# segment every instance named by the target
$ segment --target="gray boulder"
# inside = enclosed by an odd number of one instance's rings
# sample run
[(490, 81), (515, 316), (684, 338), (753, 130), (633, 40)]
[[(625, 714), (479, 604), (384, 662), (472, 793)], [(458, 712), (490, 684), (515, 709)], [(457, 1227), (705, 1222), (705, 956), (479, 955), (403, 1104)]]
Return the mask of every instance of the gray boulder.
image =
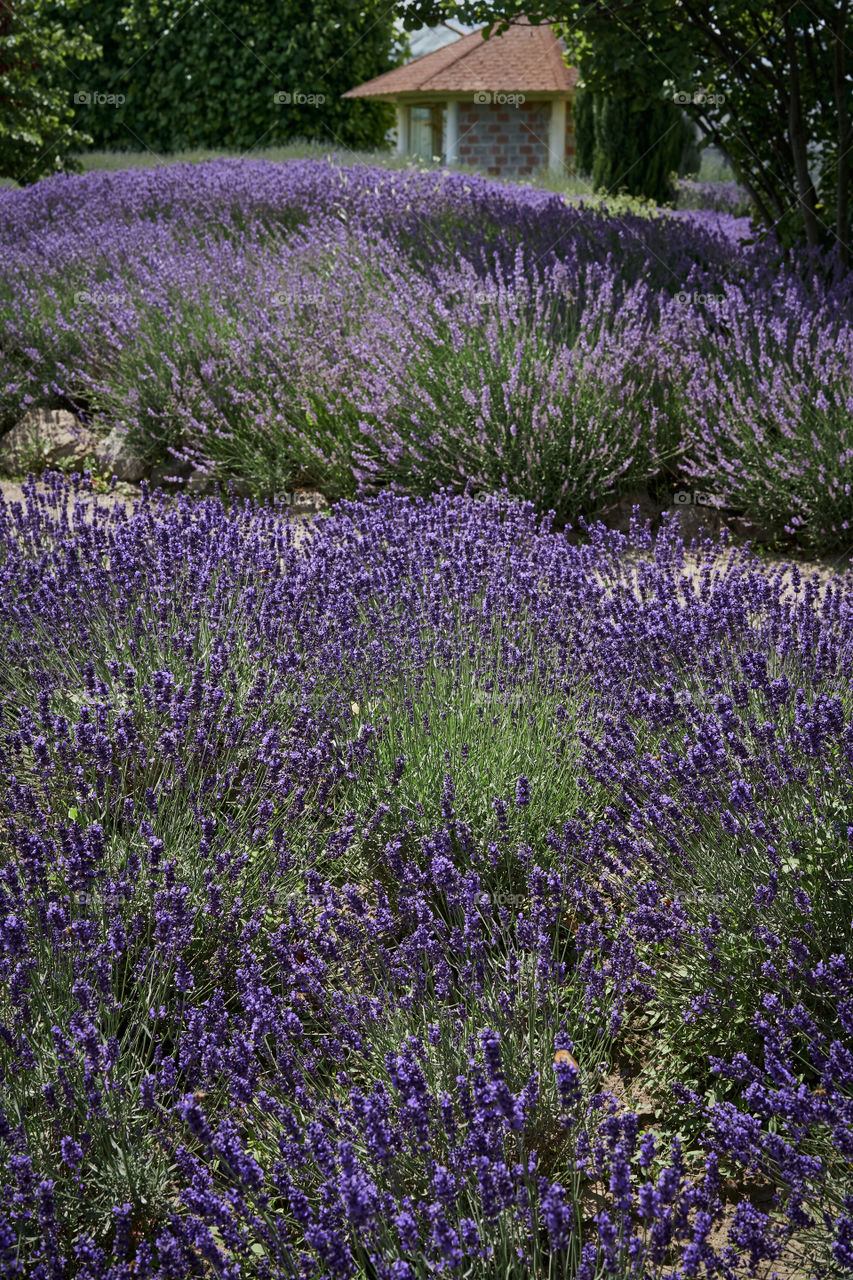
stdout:
[(784, 530), (780, 525), (762, 521), (754, 521), (741, 517), (730, 517), (726, 522), (732, 533), (740, 540), (753, 542), (758, 545), (772, 545), (784, 537)]
[(202, 495), (213, 493), (215, 485), (215, 477), (199, 470), (193, 470), (186, 480), (185, 488), (186, 492)]
[(721, 532), (722, 524), (720, 512), (715, 507), (708, 505), (685, 505), (668, 508), (676, 513), (678, 530), (681, 537), (687, 544), (695, 538), (715, 537)]
[(12, 430), (0, 439), (0, 467), (9, 474), (15, 475), (38, 471), (69, 459), (78, 462), (96, 452), (98, 439), (79, 423), (69, 411), (38, 408), (28, 411)]
[(601, 520), (610, 528), (626, 533), (630, 531), (633, 508), (637, 505), (641, 523), (651, 519), (653, 528), (661, 515), (661, 507), (651, 500), (644, 489), (635, 489), (627, 492), (616, 501), (603, 509), (600, 515)]
[(198, 495), (210, 494), (214, 491), (215, 477), (199, 470), (190, 463), (172, 458), (152, 469), (150, 479), (151, 490), (162, 488), (169, 493), (184, 493)]
[(146, 476), (149, 468), (133, 451), (128, 441), (126, 433), (120, 427), (115, 427), (104, 440), (100, 442), (95, 452), (95, 460), (102, 469), (122, 481), (136, 483)]

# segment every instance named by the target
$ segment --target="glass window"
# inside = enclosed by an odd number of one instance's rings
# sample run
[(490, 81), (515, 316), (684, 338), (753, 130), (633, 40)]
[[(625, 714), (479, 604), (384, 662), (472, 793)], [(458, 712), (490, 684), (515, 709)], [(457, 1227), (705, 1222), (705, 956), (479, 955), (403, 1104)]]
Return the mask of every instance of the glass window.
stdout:
[(444, 147), (444, 121), (445, 109), (440, 105), (411, 106), (410, 113), (409, 140), (409, 151), (425, 160), (430, 161), (436, 157), (443, 159)]

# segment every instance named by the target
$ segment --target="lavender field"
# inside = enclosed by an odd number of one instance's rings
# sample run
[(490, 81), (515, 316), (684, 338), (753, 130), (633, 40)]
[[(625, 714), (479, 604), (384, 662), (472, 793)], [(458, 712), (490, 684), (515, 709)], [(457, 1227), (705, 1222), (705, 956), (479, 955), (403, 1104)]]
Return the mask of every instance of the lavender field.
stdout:
[[(0, 332), (3, 428), (30, 403), (69, 406), (97, 433), (120, 425), (151, 460), (206, 472), (222, 489), (202, 498), (150, 491), (125, 504), (100, 496), (93, 477), (47, 472), (0, 512), (0, 1274), (35, 1280), (605, 1280), (840, 1280), (853, 1274), (853, 571), (810, 579), (795, 565), (775, 569), (724, 535), (685, 548), (676, 513), (625, 535), (594, 519), (623, 490), (703, 486), (745, 517), (779, 525), (792, 546), (850, 547), (852, 287), (816, 258), (776, 257), (727, 206), (651, 217), (568, 204), (552, 193), (435, 173), (227, 161), (56, 179), (0, 195)], [(334, 505), (303, 524), (281, 492), (312, 482)]]
[[(708, 491), (720, 505), (791, 543), (820, 550), (845, 549), (853, 540), (853, 286), (815, 258), (758, 245), (730, 187), (717, 206), (652, 217), (573, 204), (556, 194), (463, 175), (305, 161), (224, 160), (51, 179), (0, 197), (0, 351), (5, 372), (0, 401), (0, 433), (32, 403), (69, 406), (98, 431), (125, 428), (144, 459), (185, 474), (189, 468), (267, 498), (298, 483), (317, 485), (329, 498), (367, 496), (383, 488), (428, 495), (437, 488), (508, 493), (565, 522), (595, 515), (625, 492), (645, 489), (664, 507), (679, 487)], [(687, 202), (713, 204), (702, 184), (685, 184)]]
[(573, 546), (527, 503), (452, 495), (344, 501), (301, 538), (287, 509), (147, 495), (128, 513), (56, 474), (0, 516), (3, 615), (0, 1103), (2, 1273), (39, 1277), (543, 1277), (846, 1276), (853, 1265), (853, 978), (849, 958), (853, 824), (853, 590), (847, 574), (823, 591), (709, 543), (691, 574), (675, 533), (633, 538), (595, 526), (586, 545)]

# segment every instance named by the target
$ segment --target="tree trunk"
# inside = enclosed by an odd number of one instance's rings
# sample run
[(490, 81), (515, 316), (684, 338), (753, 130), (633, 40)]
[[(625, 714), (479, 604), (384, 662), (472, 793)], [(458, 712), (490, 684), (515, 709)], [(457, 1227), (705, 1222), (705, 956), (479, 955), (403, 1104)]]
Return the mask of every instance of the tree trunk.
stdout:
[(807, 243), (816, 248), (821, 240), (816, 210), (816, 193), (809, 172), (805, 129), (803, 121), (799, 69), (795, 36), (787, 11), (784, 16), (790, 80), (789, 109), (789, 126), (790, 144), (797, 186), (798, 204), (802, 212)]
[(760, 193), (758, 185), (753, 181), (752, 176), (747, 174), (731, 153), (722, 134), (709, 118), (700, 114), (695, 117), (701, 128), (724, 156), (733, 172), (738, 183), (746, 190), (762, 219), (769, 227), (774, 223), (773, 205), (779, 215), (783, 212), (775, 185), (770, 192)]
[(853, 143), (853, 131), (850, 126), (846, 89), (845, 62), (845, 39), (847, 23), (848, 0), (844, 0), (838, 11), (834, 33), (833, 62), (833, 79), (838, 121), (837, 125), (838, 155), (836, 218), (837, 253), (843, 266), (848, 266), (850, 258), (849, 236), (850, 230), (850, 211), (851, 147)]

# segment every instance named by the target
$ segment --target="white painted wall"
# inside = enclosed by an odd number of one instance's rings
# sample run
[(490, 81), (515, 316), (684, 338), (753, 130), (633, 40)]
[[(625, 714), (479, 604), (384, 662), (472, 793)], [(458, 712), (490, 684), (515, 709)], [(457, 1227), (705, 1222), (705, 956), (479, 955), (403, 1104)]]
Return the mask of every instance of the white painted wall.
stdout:
[(559, 173), (564, 172), (566, 140), (566, 100), (554, 98), (552, 102), (548, 147), (549, 151), (549, 168), (552, 172)]

